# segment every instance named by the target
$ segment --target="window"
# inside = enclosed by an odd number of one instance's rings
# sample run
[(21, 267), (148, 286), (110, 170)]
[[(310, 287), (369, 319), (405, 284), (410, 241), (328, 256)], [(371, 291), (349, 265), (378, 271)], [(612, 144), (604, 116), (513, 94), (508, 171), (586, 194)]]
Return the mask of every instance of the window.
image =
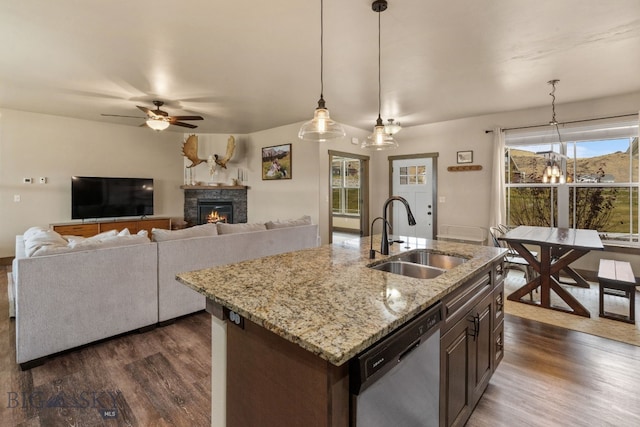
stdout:
[[(638, 242), (639, 204), (638, 120), (624, 122), (607, 122), (571, 127), (559, 127), (561, 141), (553, 128), (534, 131), (515, 132), (508, 131), (505, 135), (506, 156), (505, 173), (507, 217), (510, 225), (556, 226), (594, 229), (599, 231), (604, 241)], [(555, 161), (561, 176), (556, 183), (544, 182), (545, 169)]]
[(399, 178), (399, 185), (421, 185), (426, 184), (426, 166), (422, 165), (416, 166), (406, 166), (400, 167)]
[(333, 214), (353, 215), (356, 216), (360, 215), (360, 200), (361, 196), (360, 169), (360, 160), (334, 157), (332, 164), (332, 210)]

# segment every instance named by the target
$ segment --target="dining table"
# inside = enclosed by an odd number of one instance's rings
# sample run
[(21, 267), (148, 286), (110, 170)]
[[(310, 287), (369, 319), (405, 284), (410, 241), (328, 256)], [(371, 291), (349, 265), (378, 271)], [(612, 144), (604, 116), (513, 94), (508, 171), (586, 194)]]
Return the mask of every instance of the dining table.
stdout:
[[(589, 283), (569, 265), (575, 261), (593, 250), (603, 250), (604, 247), (597, 230), (532, 226), (519, 226), (510, 230), (499, 238), (509, 244), (520, 256), (526, 260), (537, 274), (526, 284), (509, 295), (508, 300), (525, 303), (587, 317), (591, 314), (574, 296), (561, 286), (560, 273), (564, 272), (574, 281), (573, 286), (589, 288)], [(529, 294), (540, 287), (540, 301), (522, 299)], [(553, 305), (551, 299), (551, 290), (567, 305)], [(527, 246), (538, 246), (538, 259)]]

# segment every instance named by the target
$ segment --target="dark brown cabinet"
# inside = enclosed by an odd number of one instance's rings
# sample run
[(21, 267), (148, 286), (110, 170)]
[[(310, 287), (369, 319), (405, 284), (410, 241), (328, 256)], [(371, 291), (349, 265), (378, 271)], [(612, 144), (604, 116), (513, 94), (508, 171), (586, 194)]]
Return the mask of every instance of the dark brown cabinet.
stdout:
[[(465, 304), (455, 311), (449, 312), (451, 319), (457, 319), (454, 323), (445, 321), (445, 327), (442, 332), (441, 343), (440, 414), (440, 425), (448, 427), (464, 425), (487, 386), (492, 375), (502, 357), (502, 306), (495, 302), (501, 298), (503, 286), (502, 277), (495, 268), (490, 271), (482, 274), (476, 279), (463, 286), (443, 301), (446, 307), (464, 295), (467, 301), (474, 305)], [(499, 326), (495, 320), (500, 319)], [(498, 351), (498, 341), (500, 346)]]

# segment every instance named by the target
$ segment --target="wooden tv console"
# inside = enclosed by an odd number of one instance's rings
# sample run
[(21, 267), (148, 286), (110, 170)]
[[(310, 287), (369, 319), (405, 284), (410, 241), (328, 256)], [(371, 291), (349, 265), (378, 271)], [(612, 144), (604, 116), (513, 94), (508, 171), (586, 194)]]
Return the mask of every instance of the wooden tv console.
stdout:
[(116, 219), (91, 222), (77, 223), (69, 223), (51, 224), (52, 229), (62, 235), (72, 235), (86, 237), (90, 237), (99, 233), (111, 230), (121, 230), (127, 227), (132, 235), (142, 230), (147, 230), (150, 237), (152, 228), (171, 229), (171, 218), (146, 218), (144, 219)]

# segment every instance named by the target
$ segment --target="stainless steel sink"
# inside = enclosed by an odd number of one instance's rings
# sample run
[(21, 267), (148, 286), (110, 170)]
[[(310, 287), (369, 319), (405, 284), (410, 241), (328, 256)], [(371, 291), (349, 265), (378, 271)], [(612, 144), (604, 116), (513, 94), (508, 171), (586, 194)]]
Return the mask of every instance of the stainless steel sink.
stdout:
[(382, 263), (370, 266), (370, 268), (378, 270), (406, 276), (421, 279), (431, 279), (437, 277), (445, 272), (444, 269), (398, 260), (384, 261)]
[(467, 259), (465, 258), (437, 253), (432, 252), (428, 250), (414, 250), (395, 257), (398, 260), (428, 266), (435, 267), (446, 270), (451, 269), (467, 261)]
[(467, 261), (466, 258), (437, 253), (424, 249), (418, 249), (395, 256), (377, 264), (370, 265), (369, 267), (377, 270), (422, 279), (432, 279), (461, 264)]

